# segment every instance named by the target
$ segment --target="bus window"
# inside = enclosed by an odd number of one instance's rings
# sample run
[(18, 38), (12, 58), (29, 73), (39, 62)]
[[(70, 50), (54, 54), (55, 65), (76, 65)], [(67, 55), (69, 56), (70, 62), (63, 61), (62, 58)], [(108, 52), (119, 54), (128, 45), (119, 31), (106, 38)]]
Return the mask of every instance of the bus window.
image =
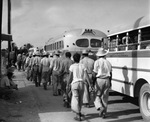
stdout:
[(90, 43), (91, 47), (101, 47), (101, 40), (97, 39), (91, 39)]
[(89, 46), (89, 42), (88, 39), (82, 38), (84, 39), (79, 39), (76, 41), (76, 45), (79, 47), (88, 47)]
[(57, 49), (56, 46), (56, 42), (54, 45), (54, 49), (56, 50)]
[(115, 51), (116, 45), (116, 39), (111, 39), (110, 41), (109, 50), (111, 51)]
[(62, 42), (61, 45), (62, 43), (61, 47), (64, 48), (64, 42), (62, 40)]
[(119, 35), (118, 44), (121, 45), (119, 44), (125, 45), (126, 43), (126, 33), (121, 34)]
[(61, 41), (59, 41), (58, 44), (58, 48), (61, 49)]
[(142, 28), (141, 31), (141, 49), (146, 49), (146, 48), (150, 43), (150, 27), (145, 27), (147, 28)]
[(127, 39), (126, 33), (121, 33), (123, 34), (119, 34), (118, 37), (118, 51), (122, 51), (126, 49), (126, 45), (127, 41), (126, 43)]
[(53, 43), (53, 50), (55, 50), (55, 43)]
[(50, 43), (50, 51), (52, 49), (52, 45)]
[(138, 30), (134, 30), (134, 31), (129, 32), (129, 43), (128, 41), (129, 44), (133, 43), (137, 43), (138, 41)]
[(137, 50), (137, 48), (138, 44), (137, 46), (138, 40), (138, 30), (132, 30), (134, 31), (130, 31), (129, 33), (129, 37), (128, 40), (129, 38), (128, 45), (129, 43), (128, 47), (128, 50)]
[(141, 37), (142, 39), (141, 40), (143, 41), (150, 40), (150, 27), (145, 28), (141, 29), (142, 33)]

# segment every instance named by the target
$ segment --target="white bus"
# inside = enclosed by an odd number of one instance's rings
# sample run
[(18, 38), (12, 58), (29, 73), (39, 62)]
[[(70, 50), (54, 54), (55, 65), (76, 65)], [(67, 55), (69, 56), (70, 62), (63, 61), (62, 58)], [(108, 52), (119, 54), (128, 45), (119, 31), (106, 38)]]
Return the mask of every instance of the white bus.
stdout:
[(103, 41), (106, 43), (107, 43), (108, 39), (107, 40), (107, 35), (101, 31), (94, 29), (76, 29), (68, 31), (67, 31), (61, 35), (57, 37), (53, 38), (52, 38), (46, 43), (45, 47), (45, 51), (49, 52), (53, 52), (57, 50), (64, 52), (62, 51), (78, 52), (76, 51), (80, 52), (85, 49), (87, 49), (93, 51), (97, 51), (99, 47), (102, 47), (107, 44), (104, 44)]
[(108, 40), (109, 38), (108, 45), (109, 53), (107, 57), (107, 59), (111, 62), (113, 70), (112, 75), (112, 90), (128, 95), (132, 97), (139, 97), (139, 101), (140, 111), (144, 120), (150, 122), (150, 18), (145, 17), (138, 20), (138, 23), (135, 23), (133, 27), (131, 29), (120, 32), (113, 34), (108, 35)]

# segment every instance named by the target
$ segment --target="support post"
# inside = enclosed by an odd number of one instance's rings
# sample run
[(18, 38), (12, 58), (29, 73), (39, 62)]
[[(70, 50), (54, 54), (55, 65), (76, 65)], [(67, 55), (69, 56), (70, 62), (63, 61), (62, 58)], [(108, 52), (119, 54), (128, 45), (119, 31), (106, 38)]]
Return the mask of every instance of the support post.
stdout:
[(3, 5), (3, 0), (0, 0), (0, 80), (1, 78), (1, 47), (2, 33), (2, 19)]
[[(11, 0), (8, 0), (8, 34), (11, 34)], [(11, 45), (11, 41), (8, 41), (8, 68), (11, 64), (10, 59)]]

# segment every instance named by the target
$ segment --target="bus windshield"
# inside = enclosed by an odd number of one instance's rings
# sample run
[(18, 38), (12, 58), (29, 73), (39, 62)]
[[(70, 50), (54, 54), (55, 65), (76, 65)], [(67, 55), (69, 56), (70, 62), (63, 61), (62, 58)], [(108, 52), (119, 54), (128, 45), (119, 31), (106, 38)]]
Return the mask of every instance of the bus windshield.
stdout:
[(76, 41), (76, 45), (79, 47), (88, 47), (89, 46), (89, 42), (88, 39), (84, 38), (83, 39), (79, 39)]
[(91, 39), (90, 43), (91, 47), (101, 47), (101, 40), (97, 39)]

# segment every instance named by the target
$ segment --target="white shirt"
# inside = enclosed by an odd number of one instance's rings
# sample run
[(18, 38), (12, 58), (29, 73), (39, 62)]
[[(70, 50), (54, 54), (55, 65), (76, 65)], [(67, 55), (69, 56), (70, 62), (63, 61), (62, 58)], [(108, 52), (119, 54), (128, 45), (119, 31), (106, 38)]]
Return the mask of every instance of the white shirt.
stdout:
[(112, 67), (109, 61), (104, 58), (100, 58), (96, 60), (94, 64), (94, 70), (92, 70), (96, 73), (97, 73), (96, 77), (103, 78), (110, 77), (110, 72), (112, 72)]
[(41, 57), (35, 56), (33, 60), (33, 65), (40, 65), (41, 59)]
[(50, 63), (49, 58), (45, 57), (41, 59), (42, 71), (45, 72), (43, 71), (48, 71), (49, 69)]
[(75, 63), (71, 65), (69, 69), (72, 73), (73, 71), (73, 79), (72, 83), (74, 83), (78, 81), (83, 81), (84, 79), (84, 73), (86, 70), (85, 66), (83, 64), (79, 63)]

